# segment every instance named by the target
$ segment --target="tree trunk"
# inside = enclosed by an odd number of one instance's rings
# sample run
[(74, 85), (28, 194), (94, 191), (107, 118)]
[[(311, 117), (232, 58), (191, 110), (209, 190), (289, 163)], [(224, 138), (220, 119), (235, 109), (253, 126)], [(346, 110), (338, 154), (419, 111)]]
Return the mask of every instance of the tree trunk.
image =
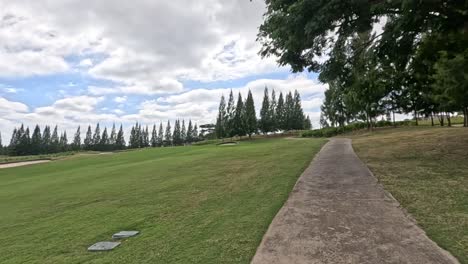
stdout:
[(434, 126), (433, 114), (432, 112), (430, 116), (431, 118), (431, 126)]
[(414, 110), (415, 124), (416, 126), (420, 125), (418, 123), (418, 115), (416, 110)]
[(444, 125), (444, 117), (440, 112), (438, 116), (438, 117), (440, 125), (441, 126), (443, 127)]
[(465, 108), (464, 109), (464, 127), (468, 127), (468, 107), (467, 107)]
[(393, 117), (393, 126), (396, 127), (395, 117), (395, 113), (396, 112), (392, 111)]
[(447, 121), (448, 126), (451, 127), (451, 121), (450, 114), (448, 113), (446, 113)]

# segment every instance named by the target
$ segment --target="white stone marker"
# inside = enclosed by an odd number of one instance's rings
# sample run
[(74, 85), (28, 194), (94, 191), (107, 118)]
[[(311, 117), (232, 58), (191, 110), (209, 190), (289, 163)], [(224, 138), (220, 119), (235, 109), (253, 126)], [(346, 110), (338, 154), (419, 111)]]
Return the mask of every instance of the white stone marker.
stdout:
[(98, 242), (88, 247), (88, 251), (106, 251), (111, 250), (120, 245), (122, 243), (120, 242)]
[(119, 239), (131, 237), (136, 235), (139, 234), (139, 231), (120, 231), (120, 232), (113, 234), (112, 238), (115, 239)]

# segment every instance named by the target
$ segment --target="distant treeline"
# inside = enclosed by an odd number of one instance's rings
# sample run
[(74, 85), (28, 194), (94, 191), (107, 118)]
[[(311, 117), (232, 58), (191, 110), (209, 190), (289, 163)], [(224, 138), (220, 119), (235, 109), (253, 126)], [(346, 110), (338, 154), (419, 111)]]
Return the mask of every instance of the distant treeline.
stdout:
[(84, 141), (81, 140), (81, 127), (79, 126), (74, 135), (73, 140), (69, 143), (66, 131), (59, 134), (57, 125), (52, 131), (50, 126), (45, 126), (42, 132), (39, 125), (36, 125), (31, 135), (30, 128), (23, 125), (13, 130), (9, 146), (3, 147), (0, 132), (0, 155), (8, 155), (17, 156), (28, 155), (49, 154), (70, 151), (90, 150), (91, 151), (107, 151), (122, 150), (128, 148), (133, 148), (179, 146), (192, 143), (198, 141), (203, 137), (203, 133), (199, 134), (197, 125), (189, 121), (186, 129), (185, 125), (185, 121), (175, 121), (174, 129), (171, 129), (171, 123), (168, 121), (163, 135), (163, 128), (161, 123), (158, 130), (154, 124), (150, 136), (148, 126), (144, 127), (137, 123), (132, 127), (128, 146), (127, 146), (122, 125), (117, 131), (114, 124), (109, 134), (106, 126), (102, 132), (98, 122), (93, 132), (92, 126), (88, 126)]
[(243, 102), (241, 93), (238, 94), (237, 103), (234, 103), (234, 97), (232, 91), (230, 93), (227, 106), (223, 95), (221, 98), (216, 125), (216, 136), (220, 138), (250, 135), (260, 132), (266, 134), (270, 132), (293, 130), (306, 130), (311, 129), (312, 125), (309, 116), (305, 116), (301, 104), (301, 99), (297, 89), (293, 95), (290, 91), (285, 97), (281, 91), (277, 101), (274, 89), (272, 91), (271, 98), (267, 87), (265, 87), (264, 96), (260, 113), (260, 119), (257, 119), (254, 102), (251, 91), (249, 90), (246, 100)]

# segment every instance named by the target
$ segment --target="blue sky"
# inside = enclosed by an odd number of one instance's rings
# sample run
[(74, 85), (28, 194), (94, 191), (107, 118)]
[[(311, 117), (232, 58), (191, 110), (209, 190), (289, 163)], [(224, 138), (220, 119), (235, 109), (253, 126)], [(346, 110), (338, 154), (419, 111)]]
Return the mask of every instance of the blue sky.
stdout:
[(45, 4), (37, 1), (12, 1), (0, 0), (0, 94), (0, 129), (4, 143), (8, 142), (12, 129), (22, 123), (28, 126), (39, 125), (56, 125), (70, 134), (79, 126), (94, 125), (98, 122), (106, 126), (116, 123), (127, 127), (136, 122), (150, 125), (176, 119), (190, 119), (200, 124), (214, 121), (220, 96), (232, 90), (244, 94), (251, 88), (257, 108), (259, 107), (265, 85), (279, 92), (286, 92), (296, 89), (301, 93), (305, 111), (317, 126), (321, 102), (326, 85), (319, 83), (315, 73), (292, 74), (287, 67), (278, 67), (274, 58), (261, 59), (258, 54), (260, 47), (255, 41), (258, 26), (261, 22), (264, 9), (263, 1), (234, 1), (210, 0), (199, 2), (184, 0), (172, 1), (97, 1), (49, 1)]

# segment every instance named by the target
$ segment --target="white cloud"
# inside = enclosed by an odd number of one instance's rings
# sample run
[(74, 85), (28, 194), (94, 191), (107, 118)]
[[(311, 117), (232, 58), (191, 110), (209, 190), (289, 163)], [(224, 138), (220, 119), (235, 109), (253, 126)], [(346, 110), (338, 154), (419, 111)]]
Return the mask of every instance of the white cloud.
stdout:
[(169, 93), (177, 93), (183, 91), (183, 84), (176, 80), (164, 78), (151, 84), (150, 83), (138, 82), (132, 85), (111, 87), (106, 87), (88, 86), (88, 92), (93, 95), (119, 94), (134, 94), (151, 95)]
[(11, 101), (8, 100), (2, 97), (0, 97), (0, 113), (2, 113), (2, 115), (5, 115), (12, 112), (26, 112), (29, 110), (28, 106), (22, 103)]
[(81, 60), (78, 65), (78, 66), (83, 67), (89, 67), (93, 65), (93, 61), (89, 58), (87, 58), (82, 60)]
[(127, 101), (127, 96), (119, 96), (121, 97), (116, 97), (114, 98), (114, 102), (118, 103), (122, 103), (126, 101)]
[[(181, 80), (196, 80), (206, 82), (216, 80), (229, 80), (250, 75), (279, 71), (273, 58), (261, 60), (258, 54), (259, 44), (255, 42), (257, 28), (261, 23), (266, 4), (262, 1), (231, 1), (216, 0), (196, 1), (187, 0), (171, 1), (155, 1), (137, 0), (130, 2), (122, 0), (106, 0), (94, 2), (73, 0), (64, 2), (57, 0), (48, 1), (47, 6), (39, 2), (23, 0), (13, 1), (0, 0), (3, 7), (0, 12), (0, 74), (4, 76), (21, 76), (49, 74), (73, 70), (64, 58), (70, 55), (76, 55), (86, 57), (75, 65), (79, 71), (87, 71), (93, 77), (117, 82), (116, 87), (91, 88), (93, 94), (120, 93), (154, 94), (167, 93), (178, 93), (182, 91)], [(94, 54), (98, 54), (100, 59), (94, 58)], [(4, 61), (13, 61), (14, 63), (1, 63)]]
[(114, 111), (113, 109), (113, 112), (119, 115), (121, 115), (125, 113), (123, 110), (119, 109), (115, 109)]
[[(0, 89), (6, 93), (15, 94), (19, 92), (24, 91), (24, 89), (11, 87), (4, 87), (4, 88), (0, 88)], [(1, 84), (0, 86), (1, 87)]]

